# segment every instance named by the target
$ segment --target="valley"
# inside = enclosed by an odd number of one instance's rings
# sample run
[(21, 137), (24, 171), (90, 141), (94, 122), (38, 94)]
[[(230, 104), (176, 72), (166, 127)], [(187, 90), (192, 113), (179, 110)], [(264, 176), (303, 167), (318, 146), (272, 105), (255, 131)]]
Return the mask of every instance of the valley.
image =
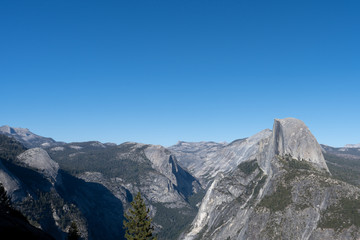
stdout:
[(137, 191), (142, 194), (154, 220), (155, 232), (160, 239), (353, 239), (360, 238), (360, 219), (358, 199), (360, 195), (360, 150), (356, 144), (338, 148), (319, 144), (305, 124), (296, 118), (275, 119), (273, 129), (266, 129), (248, 138), (236, 140), (230, 143), (202, 142), (180, 142), (170, 147), (130, 142), (119, 144), (95, 142), (97, 141), (65, 143), (37, 135), (28, 130), (6, 126), (0, 127), (0, 181), (11, 198), (13, 206), (23, 214), (33, 226), (41, 229), (55, 239), (65, 239), (71, 222), (76, 222), (83, 239), (124, 239), (123, 217)]

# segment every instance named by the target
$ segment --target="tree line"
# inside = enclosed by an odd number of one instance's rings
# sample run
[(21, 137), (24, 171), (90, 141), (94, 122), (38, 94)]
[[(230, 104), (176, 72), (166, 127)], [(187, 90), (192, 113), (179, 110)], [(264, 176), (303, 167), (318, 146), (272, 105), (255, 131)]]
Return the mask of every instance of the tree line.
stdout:
[[(157, 236), (154, 236), (154, 228), (152, 224), (152, 219), (149, 214), (149, 208), (147, 208), (145, 203), (139, 191), (131, 203), (131, 207), (128, 212), (124, 214), (125, 219), (123, 222), (123, 226), (125, 230), (125, 238), (128, 240), (157, 240)], [(22, 214), (11, 207), (11, 202), (1, 182), (0, 184), (0, 212), (6, 212), (11, 211)], [(69, 228), (67, 236), (67, 240), (80, 240), (81, 236), (76, 223), (72, 222)], [(26, 219), (23, 215), (21, 216)]]

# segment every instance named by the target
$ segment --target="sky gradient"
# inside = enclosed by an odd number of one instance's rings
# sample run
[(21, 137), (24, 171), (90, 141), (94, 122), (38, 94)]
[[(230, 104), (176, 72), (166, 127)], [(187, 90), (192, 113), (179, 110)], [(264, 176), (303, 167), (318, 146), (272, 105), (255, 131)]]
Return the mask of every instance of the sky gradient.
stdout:
[(161, 1), (157, 0), (111, 1), (0, 1), (0, 66), (1, 106), (0, 125), (28, 128), (34, 133), (67, 142), (95, 140), (119, 143), (131, 141), (170, 146), (179, 140), (190, 141), (230, 141), (252, 135), (265, 128), (272, 128), (274, 118), (296, 117), (304, 121), (320, 143), (335, 146), (342, 146), (348, 143), (360, 143), (360, 1), (221, 1), (207, 0)]

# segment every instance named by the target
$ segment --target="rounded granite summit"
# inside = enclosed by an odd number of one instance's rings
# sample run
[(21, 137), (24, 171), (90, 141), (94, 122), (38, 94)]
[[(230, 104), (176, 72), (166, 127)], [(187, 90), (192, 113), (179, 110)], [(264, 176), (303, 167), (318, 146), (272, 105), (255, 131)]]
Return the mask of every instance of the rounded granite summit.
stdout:
[(24, 152), (17, 157), (16, 163), (22, 166), (31, 168), (40, 173), (44, 175), (48, 178), (53, 182), (55, 181), (58, 173), (59, 167), (58, 163), (52, 160), (46, 151), (40, 148), (33, 148)]
[(294, 158), (300, 160), (304, 160), (310, 162), (314, 165), (321, 169), (326, 169), (324, 170), (329, 171), (322, 153), (321, 148), (316, 139), (310, 131), (303, 121), (293, 118), (287, 118), (283, 119), (275, 119), (273, 129), (273, 138), (275, 150), (275, 154), (283, 156), (286, 155), (290, 155)]

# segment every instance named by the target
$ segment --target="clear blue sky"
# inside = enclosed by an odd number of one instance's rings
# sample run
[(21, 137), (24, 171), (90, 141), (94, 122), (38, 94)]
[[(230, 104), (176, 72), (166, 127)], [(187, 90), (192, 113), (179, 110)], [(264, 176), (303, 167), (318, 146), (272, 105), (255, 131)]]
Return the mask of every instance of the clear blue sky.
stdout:
[(192, 141), (230, 141), (252, 135), (265, 128), (272, 128), (274, 118), (295, 117), (304, 120), (320, 143), (336, 146), (360, 142), (360, 1), (293, 1), (205, 0), (188, 0), (64, 1), (57, 0), (29, 1), (1, 0), (0, 5), (0, 65), (1, 107), (0, 124), (28, 128), (39, 135), (48, 136), (60, 141), (78, 141), (95, 140), (120, 143), (126, 141), (133, 141), (170, 146), (179, 140)]

